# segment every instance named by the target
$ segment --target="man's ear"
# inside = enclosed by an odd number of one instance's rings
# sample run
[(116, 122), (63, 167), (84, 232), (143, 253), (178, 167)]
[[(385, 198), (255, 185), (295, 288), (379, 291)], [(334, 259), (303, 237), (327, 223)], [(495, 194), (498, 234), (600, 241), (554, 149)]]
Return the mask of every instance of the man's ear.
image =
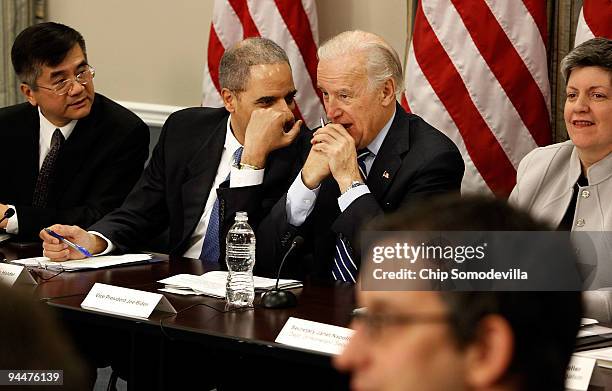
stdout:
[(395, 105), (396, 97), (396, 93), (397, 87), (393, 78), (388, 78), (384, 83), (381, 90), (381, 103), (383, 106), (387, 106), (391, 104)]
[(514, 352), (514, 336), (510, 325), (507, 320), (498, 315), (488, 315), (479, 322), (477, 333), (475, 339), (466, 348), (466, 377), (467, 383), (476, 389), (500, 384), (506, 375), (511, 364)]
[(36, 107), (37, 105), (37, 101), (35, 96), (34, 96), (32, 88), (28, 85), (24, 83), (21, 83), (20, 88), (21, 91), (24, 96), (31, 105)]
[(233, 113), (236, 111), (236, 103), (237, 97), (233, 92), (226, 88), (221, 89), (221, 94), (223, 101), (225, 107), (228, 112)]

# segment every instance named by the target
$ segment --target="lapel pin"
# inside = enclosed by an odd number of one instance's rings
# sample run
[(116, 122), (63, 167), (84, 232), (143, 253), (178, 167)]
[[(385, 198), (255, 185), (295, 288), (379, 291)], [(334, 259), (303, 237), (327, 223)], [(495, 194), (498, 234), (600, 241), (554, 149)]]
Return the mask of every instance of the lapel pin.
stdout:
[(382, 175), (383, 178), (388, 179), (389, 179), (389, 175), (390, 176), (388, 172), (386, 171), (384, 171)]

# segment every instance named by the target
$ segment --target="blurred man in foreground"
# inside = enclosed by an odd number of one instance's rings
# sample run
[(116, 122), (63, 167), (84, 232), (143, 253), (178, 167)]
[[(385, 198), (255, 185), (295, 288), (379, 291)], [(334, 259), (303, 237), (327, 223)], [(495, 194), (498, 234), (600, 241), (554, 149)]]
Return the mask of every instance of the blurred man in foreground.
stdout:
[[(355, 332), (343, 353), (334, 360), (338, 369), (352, 372), (352, 388), (359, 390), (563, 390), (566, 368), (573, 350), (582, 310), (580, 292), (447, 292), (425, 291), (372, 291), (358, 290), (358, 305), (367, 308), (357, 312), (353, 325)], [(474, 198), (465, 200), (453, 197), (441, 199), (397, 214), (385, 221), (374, 224), (373, 229), (394, 231), (411, 230), (472, 230), (544, 230), (525, 213), (515, 211), (500, 201)], [(525, 250), (509, 249), (518, 255)]]

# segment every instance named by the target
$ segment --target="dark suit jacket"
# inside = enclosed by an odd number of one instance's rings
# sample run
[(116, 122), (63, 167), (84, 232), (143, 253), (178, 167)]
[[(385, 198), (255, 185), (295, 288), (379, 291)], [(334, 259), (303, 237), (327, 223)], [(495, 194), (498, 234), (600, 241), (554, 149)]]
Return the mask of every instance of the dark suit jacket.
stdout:
[(71, 135), (62, 146), (56, 165), (55, 182), (48, 196), (48, 207), (35, 209), (31, 205), (39, 169), (39, 114), (37, 108), (25, 103), (0, 109), (0, 136), (4, 168), (0, 184), (0, 202), (15, 205), (18, 214), (19, 234), (24, 240), (36, 237), (42, 228), (56, 223), (88, 226), (121, 204), (142, 172), (148, 154), (149, 132), (148, 126), (133, 113), (100, 94), (96, 94), (89, 115), (78, 121)]
[(364, 224), (382, 214), (392, 212), (420, 198), (442, 193), (459, 191), (464, 170), (464, 162), (456, 146), (449, 138), (416, 115), (406, 113), (398, 103), (394, 120), (368, 174), (366, 183), (371, 193), (359, 197), (341, 214), (337, 200), (341, 193), (337, 183), (331, 176), (323, 181), (313, 211), (299, 229), (288, 224), (285, 207), (286, 196), (281, 199), (259, 226), (257, 234), (257, 272), (262, 275), (275, 275), (282, 256), (296, 235), (301, 235), (306, 239), (302, 249), (288, 259), (283, 271), (283, 275), (302, 279), (309, 276), (319, 279), (331, 280), (331, 266), (335, 249), (336, 236), (340, 234), (348, 244), (354, 260), (359, 268), (360, 260), (359, 235)]
[[(89, 229), (102, 233), (116, 245), (120, 251), (142, 248), (153, 237), (169, 227), (169, 245), (162, 251), (181, 256), (189, 248), (189, 241), (201, 217), (216, 174), (223, 150), (229, 113), (225, 109), (201, 108), (185, 109), (172, 114), (165, 123), (151, 159), (142, 176), (121, 207), (94, 225)], [(285, 192), (293, 180), (292, 175), (298, 166), (295, 162), (298, 150), (293, 145), (273, 152), (268, 157), (263, 184), (238, 188), (228, 188), (229, 181), (224, 182), (217, 192), (220, 202), (220, 241), (221, 259), (224, 259), (225, 235), (234, 222), (235, 211), (248, 211), (249, 223), (256, 229), (259, 221)]]

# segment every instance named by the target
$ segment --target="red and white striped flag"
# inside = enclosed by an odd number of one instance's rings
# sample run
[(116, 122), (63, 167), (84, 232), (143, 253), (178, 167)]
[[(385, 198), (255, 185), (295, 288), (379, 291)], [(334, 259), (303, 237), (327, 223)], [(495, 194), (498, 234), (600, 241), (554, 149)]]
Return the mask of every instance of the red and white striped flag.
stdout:
[(317, 92), (316, 81), (318, 30), (315, 0), (215, 0), (208, 47), (207, 62), (204, 73), (202, 106), (221, 107), (222, 103), (218, 78), (219, 62), (225, 50), (244, 38), (258, 36), (269, 38), (281, 46), (286, 52), (289, 58), (297, 91), (296, 100), (298, 114), (309, 127), (316, 127), (324, 113), (322, 102)]
[(417, 10), (413, 36), (407, 59), (405, 106), (449, 136), (458, 145), (467, 167), (461, 189), (465, 193), (486, 193), (507, 196), (514, 186), (518, 164), (527, 153), (538, 146), (549, 144), (551, 140), (550, 111), (550, 93), (547, 69), (546, 47), (547, 37), (546, 0), (421, 0)]
[(584, 0), (583, 7), (580, 12), (577, 26), (574, 47), (586, 41), (595, 37), (604, 37), (612, 40), (612, 0)]

